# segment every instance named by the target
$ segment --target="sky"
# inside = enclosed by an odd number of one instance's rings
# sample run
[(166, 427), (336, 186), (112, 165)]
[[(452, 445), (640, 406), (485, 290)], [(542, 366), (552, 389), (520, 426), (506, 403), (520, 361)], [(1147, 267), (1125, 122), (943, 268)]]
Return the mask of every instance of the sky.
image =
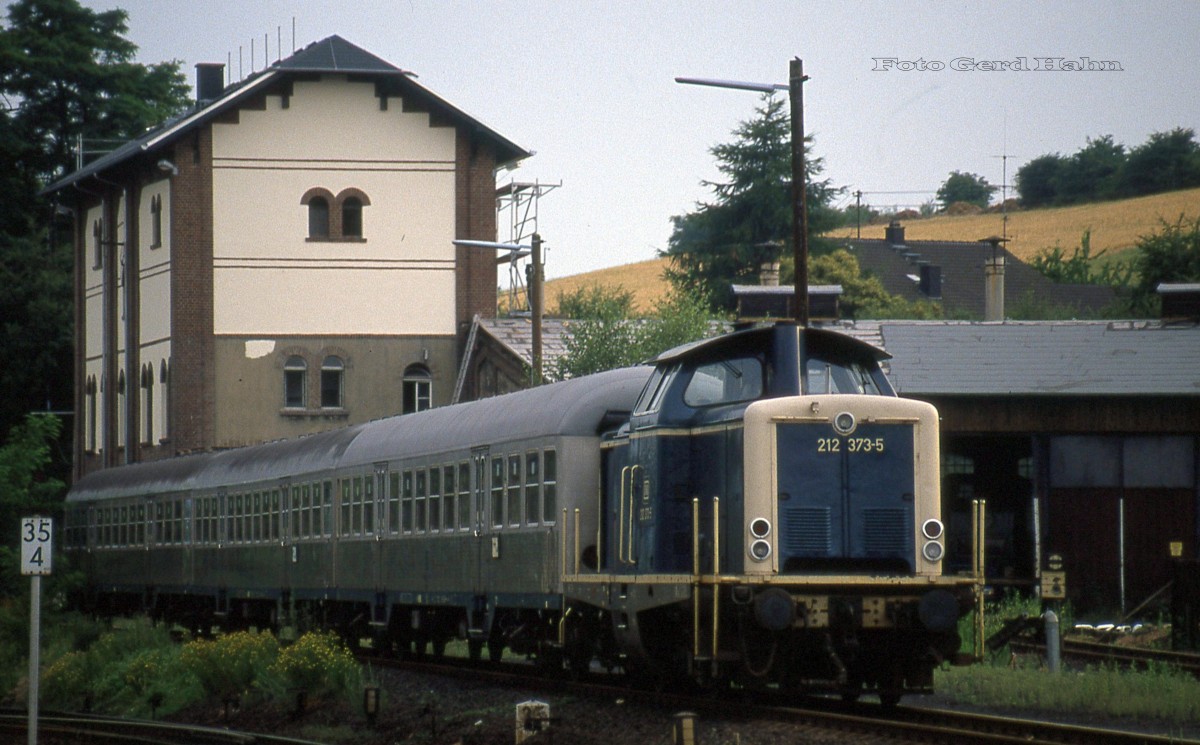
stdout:
[[(551, 278), (650, 259), (667, 248), (672, 217), (692, 211), (713, 194), (702, 182), (720, 179), (710, 147), (733, 140), (738, 123), (753, 118), (760, 96), (751, 92), (676, 84), (677, 76), (787, 84), (790, 59), (804, 61), (804, 129), (816, 139), (810, 154), (824, 159), (824, 176), (847, 191), (840, 204), (852, 204), (857, 190), (865, 203), (886, 208), (927, 203), (952, 170), (976, 173), (999, 187), (1024, 163), (1048, 152), (1069, 155), (1104, 134), (1130, 149), (1153, 133), (1181, 127), (1200, 129), (1200, 2), (925, 2), (641, 0), (539, 0), (462, 2), (454, 0), (82, 0), (96, 11), (120, 7), (129, 13), (129, 39), (139, 47), (138, 61), (147, 64), (178, 59), (193, 84), (197, 62), (227, 62), (236, 81), (282, 54), (335, 34), (418, 76), (417, 82), (535, 155), (496, 180), (553, 185), (538, 202), (538, 230), (547, 246), (546, 275)], [(498, 240), (508, 240), (510, 216), (501, 214)]]

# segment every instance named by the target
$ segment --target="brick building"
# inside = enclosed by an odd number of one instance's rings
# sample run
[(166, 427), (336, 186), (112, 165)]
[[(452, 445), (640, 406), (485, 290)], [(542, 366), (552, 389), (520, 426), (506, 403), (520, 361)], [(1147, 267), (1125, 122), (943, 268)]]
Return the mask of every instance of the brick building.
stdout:
[(225, 86), (223, 65), (197, 65), (197, 105), (182, 116), (70, 174), (46, 189), (75, 211), (76, 290), (75, 432), (76, 474), (114, 465), (289, 437), (445, 403), (452, 395), (459, 357), (472, 317), (495, 315), (496, 261), (486, 250), (456, 246), (455, 239), (496, 240), (495, 168), (529, 157), (528, 152), (416, 83), (412, 75), (334, 35), (313, 44), (236, 84)]

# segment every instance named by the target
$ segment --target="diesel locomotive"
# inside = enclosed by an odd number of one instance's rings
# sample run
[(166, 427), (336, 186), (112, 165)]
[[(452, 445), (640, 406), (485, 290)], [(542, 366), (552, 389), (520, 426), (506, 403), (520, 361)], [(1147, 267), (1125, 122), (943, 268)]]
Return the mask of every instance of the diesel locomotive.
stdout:
[(933, 669), (958, 649), (957, 621), (970, 607), (975, 580), (943, 571), (945, 537), (940, 515), (938, 416), (932, 405), (896, 397), (881, 367), (885, 352), (838, 332), (783, 323), (746, 328), (666, 352), (648, 365), (602, 373), (483, 400), (399, 416), (291, 440), (97, 471), (81, 479), (68, 493), (66, 544), (88, 577), (88, 607), (105, 614), (144, 612), (204, 632), (214, 627), (331, 628), (389, 651), (442, 654), (449, 640), (465, 638), (471, 658), (525, 655), (554, 670), (622, 669), (642, 680), (836, 691), (849, 698), (873, 690), (886, 702), (931, 689)]

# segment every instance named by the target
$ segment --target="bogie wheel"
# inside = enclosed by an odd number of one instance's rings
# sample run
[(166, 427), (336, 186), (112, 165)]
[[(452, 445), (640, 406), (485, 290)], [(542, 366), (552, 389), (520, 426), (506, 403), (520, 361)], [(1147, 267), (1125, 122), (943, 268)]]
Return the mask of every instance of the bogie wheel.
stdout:
[(490, 661), (495, 662), (500, 662), (503, 656), (504, 644), (502, 639), (490, 638), (487, 642), (488, 656)]
[(471, 662), (479, 662), (482, 657), (482, 651), (484, 644), (483, 640), (473, 639), (468, 639), (468, 655)]

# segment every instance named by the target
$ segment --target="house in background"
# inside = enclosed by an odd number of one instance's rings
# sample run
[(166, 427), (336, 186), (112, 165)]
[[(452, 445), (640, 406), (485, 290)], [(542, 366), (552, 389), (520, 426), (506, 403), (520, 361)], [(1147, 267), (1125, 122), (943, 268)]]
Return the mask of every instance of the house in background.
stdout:
[(1117, 301), (1113, 288), (1097, 285), (1055, 283), (1005, 250), (1001, 242), (975, 241), (908, 241), (902, 224), (893, 222), (885, 229), (885, 239), (848, 239), (844, 244), (857, 259), (862, 270), (879, 278), (888, 293), (913, 301), (923, 300), (941, 302), (945, 318), (968, 320), (1002, 320), (1008, 312), (1027, 304), (1040, 310), (1051, 306), (1065, 309), (1081, 317), (1094, 317)]
[(471, 319), (495, 315), (496, 257), (479, 248), (455, 246), (454, 239), (496, 240), (495, 170), (531, 154), (416, 83), (412, 75), (334, 35), (311, 45), (234, 85), (224, 86), (223, 65), (198, 65), (197, 106), (179, 118), (64, 177), (46, 190), (75, 211), (76, 303), (76, 477), (96, 468), (289, 437), (449, 402)]

